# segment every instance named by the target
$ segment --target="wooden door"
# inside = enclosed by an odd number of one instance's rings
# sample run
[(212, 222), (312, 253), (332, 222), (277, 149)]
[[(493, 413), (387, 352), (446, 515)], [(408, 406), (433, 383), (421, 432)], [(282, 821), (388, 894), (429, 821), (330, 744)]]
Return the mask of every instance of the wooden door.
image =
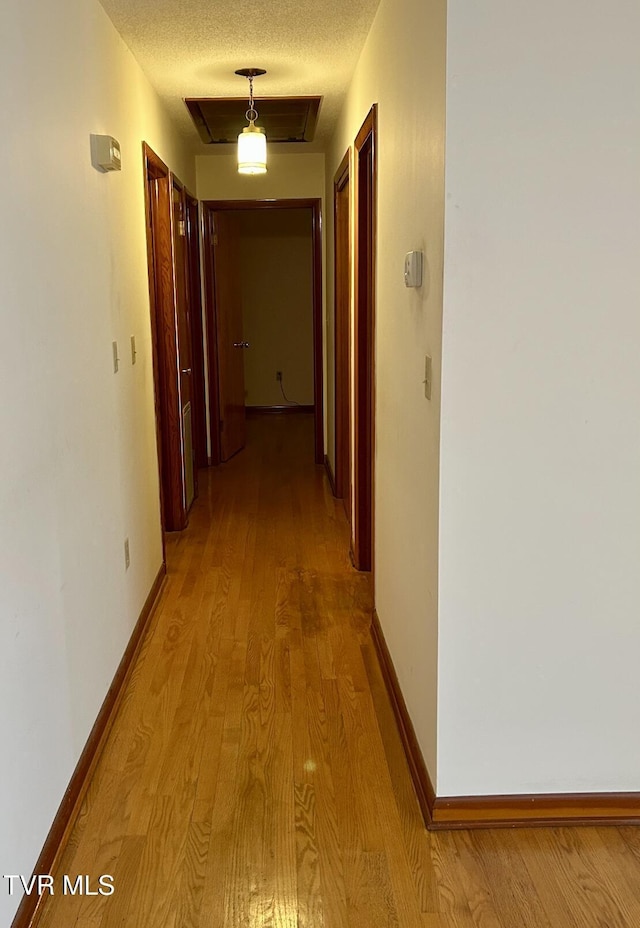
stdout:
[(187, 270), (186, 235), (186, 215), (183, 191), (174, 184), (172, 193), (173, 215), (172, 227), (174, 252), (175, 294), (178, 364), (180, 391), (181, 431), (181, 453), (183, 477), (183, 491), (185, 508), (188, 511), (194, 500), (196, 491), (196, 476), (193, 441), (193, 422), (194, 418), (192, 389), (191, 332), (189, 312), (189, 298)]
[(374, 492), (375, 378), (374, 374), (375, 348), (375, 268), (376, 232), (377, 146), (376, 138), (377, 108), (374, 104), (355, 141), (356, 187), (354, 361), (354, 450), (353, 483), (354, 502), (352, 532), (352, 559), (357, 569), (369, 572), (373, 568), (374, 520)]
[(213, 215), (214, 231), (213, 242), (218, 370), (219, 401), (220, 457), (224, 463), (245, 446), (245, 412), (244, 351), (249, 348), (243, 337), (241, 288), (240, 283), (240, 257), (239, 226), (237, 218), (230, 211), (216, 210)]
[(350, 385), (351, 367), (350, 360), (351, 344), (350, 321), (350, 200), (349, 157), (348, 151), (339, 168), (334, 181), (334, 251), (335, 285), (335, 484), (336, 497), (343, 499), (347, 519), (351, 522), (351, 406)]
[(179, 531), (187, 525), (187, 515), (184, 503), (180, 398), (175, 306), (174, 264), (172, 228), (173, 217), (172, 184), (168, 168), (147, 145), (143, 143), (148, 260), (155, 404), (159, 465), (162, 528), (166, 531)]

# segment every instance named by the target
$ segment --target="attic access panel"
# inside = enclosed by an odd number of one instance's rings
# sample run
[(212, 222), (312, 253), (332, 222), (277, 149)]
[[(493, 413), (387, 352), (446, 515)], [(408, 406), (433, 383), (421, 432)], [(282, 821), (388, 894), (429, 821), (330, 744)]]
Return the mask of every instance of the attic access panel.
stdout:
[[(280, 97), (255, 99), (255, 104), (259, 114), (256, 124), (264, 129), (269, 142), (311, 142), (314, 138), (322, 96), (306, 96), (302, 97)], [(247, 97), (241, 98), (186, 98), (185, 102), (202, 141), (207, 144), (236, 144), (238, 135), (246, 126)]]

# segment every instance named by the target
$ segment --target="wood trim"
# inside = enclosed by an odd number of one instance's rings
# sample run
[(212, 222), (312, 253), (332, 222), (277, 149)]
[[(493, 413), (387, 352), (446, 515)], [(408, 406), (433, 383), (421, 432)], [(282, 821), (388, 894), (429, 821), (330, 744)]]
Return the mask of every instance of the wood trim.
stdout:
[(342, 188), (349, 178), (350, 170), (350, 148), (348, 148), (334, 176), (334, 186), (338, 187), (338, 189)]
[(383, 678), (389, 697), (419, 805), (427, 828), (432, 827), (433, 810), (437, 802), (434, 787), (416, 737), (415, 732), (400, 686), (393, 662), (384, 637), (377, 612), (374, 610), (372, 618), (371, 635)]
[(382, 675), (388, 693), (416, 794), (427, 829), (440, 830), (517, 827), (554, 827), (574, 825), (640, 825), (640, 793), (539, 794), (495, 796), (436, 797), (430, 776), (422, 755), (378, 617), (374, 610), (372, 619), (371, 634)]
[(321, 203), (320, 198), (283, 198), (281, 199), (259, 199), (203, 200), (202, 205), (208, 209), (217, 211), (220, 210), (234, 210), (277, 209), (287, 209), (308, 208), (313, 209), (315, 205)]
[[(175, 174), (171, 173), (171, 213), (170, 218), (173, 285), (172, 304), (175, 333), (175, 360), (169, 356), (165, 362), (170, 379), (174, 362), (178, 386), (177, 398), (178, 404), (178, 425), (177, 444), (173, 433), (169, 436), (173, 453), (179, 455), (180, 495), (179, 510), (185, 523), (175, 526), (179, 531), (188, 525), (188, 508), (186, 504), (186, 488), (187, 484), (186, 463), (188, 452), (185, 446), (183, 411), (185, 404), (184, 378), (181, 372), (183, 353), (182, 339), (186, 334), (191, 372), (188, 393), (192, 411), (192, 432), (191, 463), (194, 488), (194, 500), (198, 495), (198, 469), (196, 451), (197, 438), (195, 434), (199, 399), (195, 393), (193, 379), (194, 364), (191, 301), (191, 262), (186, 187)], [(184, 224), (184, 234), (177, 230), (176, 222)], [(176, 221), (176, 207), (179, 202), (179, 217)], [(180, 248), (176, 244), (184, 238)], [(173, 197), (178, 194), (178, 201)]]
[(313, 260), (313, 347), (315, 426), (315, 462), (318, 466), (323, 464), (325, 455), (324, 442), (324, 433), (323, 332), (322, 255), (322, 226), (321, 199), (316, 199), (312, 207), (312, 238)]
[(145, 166), (145, 171), (155, 179), (168, 176), (169, 170), (167, 166), (144, 140), (142, 143), (143, 155)]
[(219, 372), (217, 328), (217, 311), (215, 295), (214, 250), (214, 210), (208, 201), (202, 201), (203, 231), (203, 260), (205, 303), (204, 312), (206, 320), (207, 334), (206, 348), (208, 364), (208, 372), (210, 464), (219, 465), (221, 461), (219, 395)]
[[(52, 874), (60, 862), (96, 766), (113, 725), (137, 656), (157, 605), (166, 579), (166, 565), (163, 561), (142, 609), (124, 653), (61, 802), (33, 871), (34, 874)], [(42, 902), (48, 895), (38, 896), (34, 894), (24, 895), (10, 928), (35, 928), (42, 910)]]
[[(260, 124), (266, 131), (270, 144), (298, 144), (312, 142), (314, 138), (323, 96), (311, 94), (303, 95), (267, 96), (255, 97), (260, 110)], [(246, 110), (247, 98), (246, 97), (186, 97), (184, 102), (202, 142), (207, 145), (223, 146), (236, 144), (237, 135), (243, 125), (242, 115)], [(298, 104), (296, 115), (304, 116), (304, 129), (301, 135), (297, 134), (291, 138), (282, 136), (282, 131), (274, 133), (274, 122), (282, 127), (282, 121), (274, 115), (272, 103), (281, 116), (283, 107), (286, 114), (291, 114), (291, 108), (286, 105), (292, 102)], [(224, 115), (217, 111), (222, 118), (230, 138), (214, 138), (211, 130), (216, 128), (209, 123), (212, 115), (210, 106), (203, 109), (202, 104), (222, 104), (225, 108), (232, 108), (241, 119), (228, 121), (229, 111)], [(303, 114), (300, 106), (301, 102), (306, 104)], [(234, 122), (236, 123), (235, 131), (230, 131)]]
[(147, 243), (154, 380), (156, 395), (156, 415), (160, 468), (162, 526), (165, 531), (181, 530), (187, 525), (187, 513), (184, 507), (181, 438), (182, 423), (179, 396), (179, 380), (176, 337), (172, 186), (181, 189), (181, 185), (147, 144), (143, 142), (143, 160), (145, 172), (145, 196)]
[(354, 345), (354, 442), (353, 477), (354, 500), (352, 526), (352, 557), (354, 565), (358, 570), (373, 572), (374, 563), (375, 435), (375, 350), (377, 215), (377, 104), (374, 104), (357, 135), (355, 142), (355, 226), (354, 234), (355, 254)]
[(327, 476), (332, 493), (334, 497), (337, 497), (335, 479), (330, 460), (326, 454), (325, 456), (324, 465)]
[(545, 794), (436, 798), (430, 828), (434, 830), (515, 827), (543, 827), (577, 825), (640, 825), (640, 792), (631, 793)]
[(192, 364), (192, 399), (194, 407), (194, 428), (193, 432), (197, 467), (204, 467), (208, 465), (207, 453), (206, 428), (205, 378), (204, 369), (204, 337), (202, 313), (202, 286), (200, 257), (199, 210), (198, 200), (185, 187), (185, 192), (188, 274)]
[(246, 406), (245, 409), (247, 416), (291, 414), (313, 414), (315, 410), (314, 405), (272, 405), (268, 406)]
[(144, 141), (142, 145), (144, 174), (143, 178), (145, 210), (148, 281), (150, 308), (150, 317), (155, 423), (161, 524), (162, 528), (162, 549), (163, 561), (166, 561), (165, 540), (164, 533), (166, 522), (166, 508), (164, 498), (164, 485), (161, 384), (160, 361), (158, 355), (158, 344), (156, 310), (156, 279), (151, 197), (151, 181), (169, 174), (168, 168), (148, 145)]
[[(346, 231), (340, 225), (339, 196), (350, 182), (350, 149), (347, 150), (334, 177), (333, 201), (334, 217), (333, 265), (334, 275), (334, 393), (335, 467), (334, 495), (345, 500), (345, 507), (350, 521), (351, 495), (350, 459), (351, 453), (351, 325), (351, 231), (350, 202), (347, 202)], [(339, 272), (343, 261), (345, 265), (343, 269), (347, 293), (340, 292), (344, 282)], [(346, 254), (341, 252), (341, 244)]]
[(216, 341), (217, 323), (215, 305), (215, 281), (213, 263), (213, 215), (217, 211), (268, 209), (310, 209), (312, 214), (313, 284), (313, 342), (315, 437), (315, 462), (320, 465), (324, 463), (323, 340), (322, 242), (322, 202), (320, 198), (301, 198), (297, 199), (241, 200), (203, 200), (204, 233), (205, 309), (208, 333), (209, 393), (211, 436), (211, 456), (213, 463), (220, 464), (218, 363)]

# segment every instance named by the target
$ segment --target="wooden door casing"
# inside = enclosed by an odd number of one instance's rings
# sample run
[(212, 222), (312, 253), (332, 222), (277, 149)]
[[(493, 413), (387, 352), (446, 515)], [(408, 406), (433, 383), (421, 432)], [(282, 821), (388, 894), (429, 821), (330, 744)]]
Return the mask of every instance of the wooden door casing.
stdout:
[(352, 558), (357, 570), (372, 571), (374, 562), (374, 493), (375, 401), (375, 318), (377, 153), (377, 105), (374, 104), (355, 140), (356, 192), (354, 341), (354, 430)]
[[(186, 528), (188, 511), (186, 491), (185, 443), (183, 411), (191, 402), (191, 420), (197, 430), (197, 416), (204, 422), (205, 398), (200, 286), (198, 203), (147, 144), (143, 143), (143, 159), (154, 393), (159, 472), (161, 519), (163, 531), (178, 531)], [(190, 451), (187, 460), (191, 465), (194, 494), (197, 494), (197, 471)], [(206, 429), (202, 423), (202, 441), (206, 461)]]
[(206, 467), (209, 463), (207, 451), (206, 414), (204, 358), (205, 345), (202, 315), (200, 244), (200, 228), (198, 200), (185, 188), (185, 205), (187, 268), (187, 278), (189, 297), (189, 316), (191, 333), (192, 391), (194, 448), (196, 468)]
[(351, 334), (350, 199), (350, 153), (348, 150), (334, 178), (334, 308), (335, 408), (335, 496), (343, 499), (347, 520), (351, 522)]
[(161, 516), (163, 531), (175, 531), (183, 529), (188, 522), (184, 503), (181, 445), (181, 419), (175, 314), (174, 272), (172, 230), (172, 182), (169, 169), (144, 142), (143, 153), (152, 344), (157, 443), (158, 449)]
[(174, 299), (177, 339), (177, 365), (179, 385), (180, 430), (183, 504), (187, 513), (195, 499), (196, 486), (196, 472), (192, 439), (192, 430), (185, 429), (184, 422), (188, 411), (193, 418), (192, 387), (192, 345), (190, 319), (190, 294), (188, 290), (188, 270), (187, 266), (185, 202), (183, 189), (174, 178), (172, 189), (172, 230), (174, 277)]

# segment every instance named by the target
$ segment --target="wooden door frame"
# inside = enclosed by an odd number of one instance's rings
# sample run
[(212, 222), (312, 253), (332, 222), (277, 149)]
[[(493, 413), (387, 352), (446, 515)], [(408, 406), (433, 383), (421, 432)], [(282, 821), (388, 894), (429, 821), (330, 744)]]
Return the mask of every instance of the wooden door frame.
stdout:
[(207, 450), (205, 390), (204, 353), (204, 336), (202, 314), (202, 285), (200, 247), (200, 215), (198, 199), (185, 187), (186, 250), (188, 264), (187, 275), (190, 305), (192, 369), (192, 400), (194, 407), (194, 447), (197, 467), (206, 467), (208, 463)]
[(295, 199), (207, 200), (202, 201), (204, 225), (205, 315), (207, 321), (208, 339), (207, 353), (209, 366), (210, 435), (212, 464), (220, 463), (219, 416), (219, 383), (218, 379), (219, 365), (217, 354), (217, 317), (215, 303), (215, 279), (213, 261), (213, 212), (220, 210), (293, 209), (310, 209), (312, 213), (313, 293), (313, 336), (315, 447), (315, 463), (324, 465), (323, 366), (322, 335), (323, 330), (322, 293), (322, 214), (320, 198)]
[(340, 299), (338, 273), (338, 196), (350, 182), (350, 149), (348, 149), (334, 177), (333, 197), (334, 221), (334, 373), (334, 398), (335, 460), (334, 491), (335, 496), (345, 500), (345, 509), (351, 510), (351, 466), (345, 474), (343, 466), (345, 458), (351, 459), (351, 272), (352, 268), (351, 255), (351, 228), (350, 203), (347, 204), (346, 256), (346, 275), (347, 285), (346, 304)]
[(218, 466), (221, 462), (219, 396), (219, 371), (217, 341), (217, 307), (215, 297), (214, 240), (213, 210), (207, 207), (207, 201), (202, 201), (203, 272), (204, 282), (204, 316), (206, 320), (206, 328), (205, 351), (207, 359), (209, 410), (209, 453), (208, 464)]
[[(355, 225), (354, 234), (355, 256), (354, 345), (354, 441), (353, 480), (354, 498), (352, 534), (352, 560), (358, 570), (373, 571), (374, 561), (375, 444), (375, 350), (377, 214), (377, 104), (373, 104), (354, 142), (355, 166)], [(362, 166), (370, 146), (371, 154), (371, 171), (365, 177)], [(362, 194), (366, 184), (369, 196), (366, 201)], [(364, 230), (368, 220), (369, 236)]]
[[(185, 311), (187, 315), (187, 325), (189, 332), (189, 352), (191, 363), (190, 397), (192, 420), (192, 461), (194, 492), (194, 502), (198, 495), (197, 463), (194, 455), (193, 432), (194, 411), (197, 404), (193, 379), (193, 335), (191, 327), (191, 314), (190, 307), (191, 291), (189, 242), (187, 236), (187, 189), (175, 174), (171, 173), (172, 190), (177, 191), (180, 197), (181, 219), (184, 223), (184, 235), (178, 232), (179, 237), (184, 237), (183, 258), (182, 268), (185, 291)], [(186, 494), (187, 480), (185, 470), (185, 456), (184, 409), (180, 356), (179, 336), (176, 341), (177, 371), (179, 387), (179, 421), (181, 456), (182, 485), (185, 496), (185, 526), (188, 519), (190, 506), (186, 506)], [(175, 243), (176, 230), (175, 226), (174, 203), (172, 199), (171, 224), (171, 238), (173, 253), (174, 310), (176, 331), (179, 335), (180, 326), (178, 318), (179, 313), (178, 308), (179, 304), (177, 291), (178, 281), (176, 274), (177, 258)]]
[[(172, 190), (174, 179), (169, 169), (144, 141), (142, 145), (144, 180), (145, 205), (154, 391), (159, 474), (161, 519), (163, 532), (180, 530), (187, 526), (187, 516), (183, 496), (181, 441), (181, 417), (175, 317)], [(165, 212), (163, 223), (154, 208), (155, 184), (158, 180), (162, 185), (162, 200), (159, 204)]]

